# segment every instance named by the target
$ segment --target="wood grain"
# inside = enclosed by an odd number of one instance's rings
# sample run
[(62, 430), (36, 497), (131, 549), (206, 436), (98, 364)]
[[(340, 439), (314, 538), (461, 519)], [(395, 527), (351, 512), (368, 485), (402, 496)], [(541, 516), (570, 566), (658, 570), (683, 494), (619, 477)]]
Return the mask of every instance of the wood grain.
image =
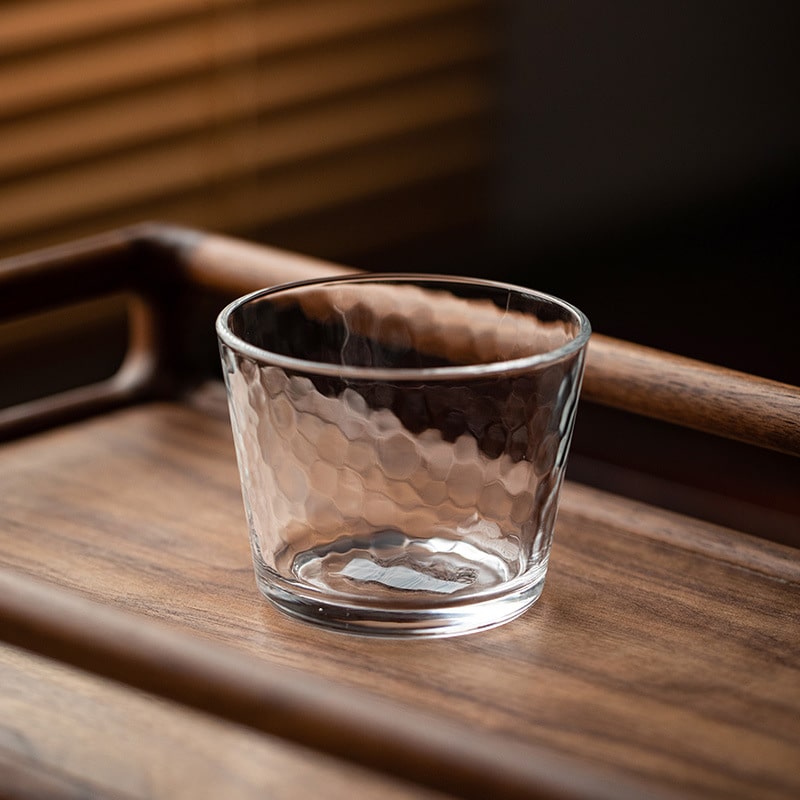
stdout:
[(110, 800), (140, 798), (230, 797), (245, 800), (268, 797), (283, 798), (307, 797), (346, 800), (355, 796), (434, 800), (445, 796), (390, 779), (270, 737), (260, 736), (242, 728), (123, 687), (10, 647), (0, 647), (0, 797), (75, 800), (98, 796)]
[[(588, 348), (582, 399), (789, 454), (800, 456), (800, 388), (623, 341), (594, 332)], [(242, 293), (279, 282), (316, 278), (349, 271), (342, 267), (222, 236), (211, 235), (199, 240), (192, 250), (185, 253), (181, 268), (191, 284), (205, 286), (227, 294)]]
[[(280, 282), (340, 274), (350, 271), (344, 266), (224, 236), (167, 225), (143, 224), (0, 262), (0, 316), (34, 312), (61, 299), (65, 304), (98, 294), (133, 287), (150, 295), (161, 293), (166, 301), (180, 304), (180, 294), (202, 289), (224, 299)], [(800, 388), (711, 365), (594, 333), (588, 349), (583, 399), (793, 455), (800, 455)], [(14, 433), (0, 422), (0, 437)], [(180, 358), (172, 365), (180, 370)]]
[[(791, 798), (800, 792), (796, 758), (800, 742), (800, 567), (794, 551), (582, 487), (566, 485), (544, 597), (528, 614), (501, 629), (455, 640), (398, 642), (347, 637), (309, 627), (283, 617), (256, 594), (228, 422), (219, 385), (196, 404), (163, 403), (139, 406), (6, 445), (0, 451), (0, 564), (50, 582), (116, 610), (132, 612), (240, 656), (244, 663), (262, 663), (267, 674), (273, 668), (361, 693), (363, 709), (342, 716), (346, 723), (386, 702), (402, 706), (410, 715), (434, 715), (440, 724), (498, 742), (496, 756), (502, 762), (503, 743), (580, 762), (582, 768), (619, 781), (620, 795), (631, 781), (685, 797)], [(14, 598), (0, 598), (8, 615)]]
[(634, 344), (595, 335), (589, 347), (583, 393), (585, 399), (681, 425), (800, 456), (800, 391), (794, 387)]
[(667, 794), (628, 780), (606, 776), (602, 771), (588, 771), (577, 762), (498, 736), (489, 736), (424, 714), (414, 713), (377, 697), (367, 697), (337, 685), (266, 664), (231, 650), (215, 646), (107, 606), (89, 602), (76, 595), (7, 572), (0, 575), (0, 588), (5, 596), (5, 637), (11, 642), (130, 685), (288, 741), (300, 743), (330, 757), (337, 756), (404, 780), (449, 791), (464, 799), (497, 796), (512, 798), (538, 797), (565, 800), (590, 796), (601, 798), (668, 798)]

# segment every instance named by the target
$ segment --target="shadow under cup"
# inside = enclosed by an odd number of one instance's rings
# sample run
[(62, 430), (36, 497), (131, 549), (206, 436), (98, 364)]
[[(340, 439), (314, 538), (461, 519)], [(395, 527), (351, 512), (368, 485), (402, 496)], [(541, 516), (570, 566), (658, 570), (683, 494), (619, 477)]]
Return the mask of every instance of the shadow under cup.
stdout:
[(444, 636), (480, 630), (511, 620), (527, 609), (542, 592), (591, 327), (583, 313), (559, 299), (517, 287), (480, 280), (418, 275), (358, 275), (278, 286), (238, 299), (219, 314), (217, 329), (258, 586), (267, 598), (286, 613), (335, 629), (375, 635)]

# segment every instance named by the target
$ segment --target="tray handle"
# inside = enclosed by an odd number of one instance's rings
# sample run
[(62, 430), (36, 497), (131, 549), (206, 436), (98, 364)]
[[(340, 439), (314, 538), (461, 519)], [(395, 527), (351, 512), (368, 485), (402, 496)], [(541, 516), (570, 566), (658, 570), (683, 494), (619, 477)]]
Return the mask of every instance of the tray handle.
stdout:
[(316, 676), (273, 664), (121, 609), (105, 606), (63, 588), (12, 571), (0, 570), (0, 614), (2, 641), (252, 729), (394, 777), (463, 798), (547, 798), (564, 800), (590, 797), (623, 800), (673, 797), (633, 778), (626, 779), (505, 736), (468, 729), (361, 691), (331, 684)]
[(128, 332), (126, 353), (117, 371), (107, 379), (0, 409), (0, 441), (130, 403), (144, 396), (156, 385), (160, 370), (159, 323), (152, 283), (140, 270), (141, 244), (148, 239), (149, 225), (119, 230), (73, 243), (0, 261), (0, 321), (25, 317), (41, 312), (65, 307), (84, 300), (121, 294), (125, 299)]
[[(178, 302), (181, 295), (197, 289), (228, 297), (280, 282), (344, 273), (352, 270), (336, 264), (229, 237), (158, 223), (146, 223), (66, 245), (0, 262), (0, 319), (123, 289), (133, 294), (129, 353), (120, 371), (108, 381), (0, 412), (0, 439), (139, 399), (165, 379), (170, 358), (160, 326), (164, 317), (157, 312), (165, 297)], [(585, 400), (800, 457), (800, 388), (594, 333), (589, 344), (582, 396)]]
[(594, 333), (588, 348), (582, 397), (589, 401), (726, 438), (800, 457), (800, 389), (794, 386)]
[[(800, 457), (800, 388), (620, 340), (594, 332), (588, 348), (582, 395), (584, 400)], [(350, 271), (341, 266), (218, 235), (208, 235), (197, 241), (195, 247), (184, 252), (181, 266), (186, 280), (229, 295), (246, 292), (283, 281), (320, 277)]]

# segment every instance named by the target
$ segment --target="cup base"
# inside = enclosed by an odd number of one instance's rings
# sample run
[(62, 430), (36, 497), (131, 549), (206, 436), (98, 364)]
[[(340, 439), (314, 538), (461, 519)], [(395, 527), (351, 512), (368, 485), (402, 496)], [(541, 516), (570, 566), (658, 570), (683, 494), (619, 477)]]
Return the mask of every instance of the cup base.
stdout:
[(257, 561), (255, 570), (258, 589), (276, 608), (292, 617), (332, 630), (367, 636), (399, 638), (430, 638), (455, 636), (486, 630), (506, 623), (521, 615), (536, 602), (543, 590), (546, 565), (522, 582), (513, 580), (506, 589), (498, 587), (484, 596), (453, 598), (451, 603), (437, 597), (435, 601), (423, 606), (423, 598), (414, 599), (414, 591), (384, 587), (383, 597), (378, 601), (373, 597), (361, 598), (354, 594), (323, 594), (314, 587), (303, 586), (284, 579)]

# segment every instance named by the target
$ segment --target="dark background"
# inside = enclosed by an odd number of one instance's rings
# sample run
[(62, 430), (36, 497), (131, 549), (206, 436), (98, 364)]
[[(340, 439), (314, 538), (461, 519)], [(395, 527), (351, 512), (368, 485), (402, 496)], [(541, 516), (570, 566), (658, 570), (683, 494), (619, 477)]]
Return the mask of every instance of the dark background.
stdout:
[(469, 228), (442, 233), (433, 239), (353, 258), (363, 267), (461, 271), (515, 281), (561, 295), (583, 308), (599, 331), (793, 383), (800, 383), (796, 276), (800, 258), (800, 5), (792, 2), (508, 2), (501, 4), (500, 36), (506, 44), (497, 63), (498, 104), (492, 137), (495, 153), (486, 186), (485, 217)]

